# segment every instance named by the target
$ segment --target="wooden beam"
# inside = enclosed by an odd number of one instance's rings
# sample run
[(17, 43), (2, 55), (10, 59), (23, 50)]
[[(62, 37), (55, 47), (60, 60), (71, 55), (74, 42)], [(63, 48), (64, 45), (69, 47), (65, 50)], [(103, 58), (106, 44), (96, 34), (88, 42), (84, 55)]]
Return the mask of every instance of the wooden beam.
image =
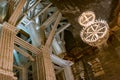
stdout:
[(61, 13), (59, 13), (57, 18), (53, 26), (49, 36), (48, 37), (48, 38), (45, 44), (46, 47), (50, 47), (54, 37), (55, 33), (57, 29), (57, 27), (62, 17)]
[(35, 79), (33, 80), (56, 80), (55, 75), (54, 67), (53, 66), (50, 56), (50, 50), (48, 49), (51, 49), (44, 46), (41, 47), (42, 52), (38, 55), (37, 55), (35, 59), (36, 59), (36, 62), (34, 66), (35, 73), (34, 74)]
[(13, 65), (13, 69), (14, 68), (18, 70), (22, 70), (22, 66)]
[(40, 27), (45, 29), (46, 27), (47, 29), (48, 25), (54, 22), (59, 12), (60, 11), (56, 11), (56, 12), (52, 14), (53, 15), (49, 17)]
[(20, 1), (17, 6), (15, 10), (12, 15), (8, 21), (10, 24), (15, 25), (18, 19), (22, 12), (22, 10), (26, 1), (27, 0), (20, 0)]
[(20, 80), (28, 80), (28, 74), (27, 76), (28, 72), (28, 71), (26, 67), (24, 66), (18, 66), (14, 65), (13, 68), (17, 69), (20, 73), (19, 72)]
[(40, 41), (41, 45), (45, 45), (46, 35), (45, 37), (45, 32), (43, 28), (40, 28)]
[(55, 75), (56, 73), (56, 75), (65, 70), (63, 69), (59, 69), (61, 70), (56, 71)]
[(15, 50), (24, 56), (28, 58), (32, 61), (34, 61), (34, 58), (29, 54), (15, 45), (14, 46)]
[(66, 23), (66, 25), (59, 28), (58, 29), (56, 32), (56, 36), (57, 35), (63, 31), (71, 25), (69, 22), (67, 25)]
[(46, 11), (52, 4), (51, 2), (50, 4), (49, 4), (41, 11), (32, 18), (33, 19), (34, 19)]
[(4, 27), (2, 29), (0, 41), (0, 79), (3, 80), (15, 80), (15, 79), (14, 75), (12, 71), (13, 71), (13, 57), (14, 43), (14, 39), (16, 34), (15, 31), (15, 27), (7, 23), (4, 23), (3, 25)]
[(13, 0), (9, 1), (11, 0), (9, 0), (7, 6), (8, 4), (8, 9), (9, 7), (6, 18), (8, 20), (14, 11), (15, 1)]
[(40, 49), (39, 49), (36, 47), (35, 47), (29, 43), (20, 38), (16, 36), (15, 35), (15, 39), (14, 43), (26, 49), (27, 50), (28, 50), (34, 53), (35, 54), (39, 54), (41, 52)]
[(39, 4), (41, 0), (38, 0), (35, 4), (28, 9), (24, 14), (24, 15), (28, 15), (27, 14), (30, 10), (34, 8)]
[[(71, 66), (66, 66), (65, 68), (64, 66), (64, 71), (66, 80), (74, 80), (74, 77), (72, 71)], [(69, 76), (69, 77), (68, 78), (68, 76)]]
[(21, 15), (22, 17), (21, 18), (16, 25), (20, 24), (21, 20), (23, 20), (27, 15), (30, 10), (34, 8), (39, 4), (41, 0), (38, 1), (25, 12)]
[(63, 69), (62, 67), (54, 65), (53, 67), (58, 70)]

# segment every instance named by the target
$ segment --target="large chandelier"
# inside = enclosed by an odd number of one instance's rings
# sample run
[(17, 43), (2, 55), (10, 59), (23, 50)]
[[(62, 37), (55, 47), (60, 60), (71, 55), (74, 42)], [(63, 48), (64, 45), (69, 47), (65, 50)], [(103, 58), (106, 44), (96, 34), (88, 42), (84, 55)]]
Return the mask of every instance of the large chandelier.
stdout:
[[(80, 16), (78, 20), (79, 20), (80, 25), (84, 26), (83, 27), (83, 28), (80, 33), (80, 36), (83, 41), (88, 44), (92, 46), (99, 46), (105, 43), (106, 43), (107, 40), (109, 36), (109, 26), (106, 21), (102, 20), (95, 20), (94, 12), (88, 11), (86, 12), (85, 12)], [(86, 15), (86, 19), (85, 17)]]

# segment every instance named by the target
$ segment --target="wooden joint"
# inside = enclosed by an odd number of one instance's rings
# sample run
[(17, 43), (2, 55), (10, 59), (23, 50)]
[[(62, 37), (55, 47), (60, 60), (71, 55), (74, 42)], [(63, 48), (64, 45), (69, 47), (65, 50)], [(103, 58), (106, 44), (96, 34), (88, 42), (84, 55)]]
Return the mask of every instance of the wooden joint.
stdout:
[(19, 31), (16, 29), (17, 28), (7, 22), (4, 22), (3, 25), (3, 27), (13, 32), (17, 33)]

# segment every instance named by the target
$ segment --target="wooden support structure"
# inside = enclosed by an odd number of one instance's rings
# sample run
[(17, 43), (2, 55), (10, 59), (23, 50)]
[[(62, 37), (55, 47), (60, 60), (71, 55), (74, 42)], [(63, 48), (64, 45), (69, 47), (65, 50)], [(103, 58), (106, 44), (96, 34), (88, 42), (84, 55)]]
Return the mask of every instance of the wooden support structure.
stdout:
[(28, 80), (28, 74), (27, 76), (28, 72), (27, 67), (25, 66), (18, 66), (14, 65), (13, 67), (20, 72), (19, 75), (19, 79), (22, 80)]
[(34, 61), (34, 58), (29, 54), (15, 45), (14, 46), (15, 50), (20, 53), (24, 56), (31, 60), (32, 61)]
[(20, 0), (19, 4), (18, 5), (12, 15), (8, 21), (8, 23), (6, 22), (4, 22), (1, 34), (0, 43), (0, 80), (15, 80), (18, 78), (14, 77), (14, 73), (12, 72), (13, 70), (13, 55), (14, 45), (14, 41), (16, 33), (16, 29), (15, 25), (18, 19), (21, 14), (21, 11), (23, 7), (25, 2), (27, 1), (25, 0)]
[(46, 36), (45, 38), (45, 33), (43, 28), (40, 28), (40, 40), (41, 38), (40, 42), (42, 46), (43, 45), (45, 44)]
[(35, 71), (34, 70), (35, 74), (34, 72), (35, 77), (34, 75), (35, 80), (56, 80), (54, 69), (50, 56), (51, 50), (50, 52), (50, 47), (55, 34), (55, 32), (57, 28), (58, 24), (60, 21), (62, 16), (61, 13), (59, 13), (57, 18), (52, 28), (52, 31), (51, 31), (49, 36), (45, 44), (45, 46), (43, 46), (39, 49), (41, 49), (41, 52), (37, 55), (35, 59), (36, 61), (35, 66), (34, 64), (34, 69)]
[(57, 35), (63, 31), (71, 25), (69, 22), (67, 25), (66, 23), (66, 25), (61, 27), (56, 31), (56, 35)]
[(22, 80), (28, 80), (28, 71), (26, 67), (22, 67), (22, 71), (21, 76), (22, 76)]
[(20, 0), (19, 4), (18, 5), (10, 18), (8, 22), (13, 25), (15, 25), (16, 24), (18, 19), (20, 16), (22, 12), (23, 7), (26, 1), (27, 0)]
[(73, 74), (72, 71), (71, 66), (65, 66), (64, 69), (66, 79), (64, 80), (74, 80)]
[(36, 62), (34, 66), (34, 70), (35, 70), (33, 74), (35, 75), (34, 78), (34, 80), (56, 80), (55, 75), (53, 64), (52, 64), (50, 56), (50, 49), (44, 46), (41, 48), (42, 52), (38, 55), (37, 55), (35, 59), (36, 59)]
[(40, 50), (40, 49), (37, 48), (27, 42), (20, 38), (16, 36), (15, 37), (15, 44), (16, 44), (32, 52), (35, 54), (39, 54)]
[[(19, 46), (27, 50), (28, 50), (33, 53), (36, 54), (35, 60), (36, 60), (35, 66), (34, 70), (36, 67), (36, 72), (33, 74), (36, 74), (36, 76), (35, 80), (56, 80), (55, 75), (54, 69), (50, 56), (51, 50), (50, 52), (50, 47), (54, 37), (59, 23), (62, 17), (61, 13), (58, 12), (60, 11), (57, 11), (43, 23), (42, 32), (43, 30), (43, 34), (45, 37), (44, 30), (46, 27), (46, 25), (53, 23), (55, 21), (54, 26), (53, 24), (52, 29), (48, 38), (45, 44), (45, 38), (43, 38), (43, 40), (41, 42), (43, 46), (39, 49), (30, 44), (22, 39), (16, 36), (16, 28), (15, 26), (18, 21), (19, 17), (22, 15), (22, 11), (24, 5), (26, 1), (27, 0), (20, 0), (15, 10), (12, 15), (8, 21), (8, 24), (6, 21), (3, 25), (2, 34), (1, 33), (0, 44), (0, 79), (3, 80), (18, 80), (16, 79), (18, 78), (14, 77), (13, 68), (13, 52), (14, 48), (19, 52), (30, 59), (32, 61), (34, 61), (34, 58), (25, 52), (25, 51), (18, 47)], [(23, 68), (22, 66), (22, 78), (23, 80), (27, 80), (27, 74), (26, 72), (27, 68)], [(53, 3), (50, 3), (39, 13), (32, 18), (35, 18), (40, 15), (48, 9), (52, 4)], [(40, 0), (33, 6), (34, 7), (42, 0)], [(59, 34), (61, 31), (62, 30), (66, 28), (61, 28), (63, 29), (59, 30)], [(28, 11), (32, 9), (32, 7), (31, 7)], [(24, 16), (26, 13), (23, 14)], [(58, 17), (56, 16), (58, 15)], [(55, 18), (57, 17), (57, 19)], [(54, 20), (56, 19), (56, 21)]]
[(57, 29), (58, 24), (60, 21), (62, 17), (61, 13), (59, 13), (57, 19), (54, 24), (51, 31), (49, 36), (46, 42), (45, 46), (50, 47), (54, 37), (55, 33)]
[(51, 2), (50, 4), (49, 4), (41, 11), (32, 18), (34, 19), (46, 11), (52, 4)]
[(7, 23), (4, 23), (3, 26), (4, 26), (2, 30), (0, 42), (0, 79), (3, 80), (16, 80), (16, 78), (14, 76), (13, 71), (12, 73), (13, 69), (13, 56), (14, 42), (14, 38), (16, 34), (15, 31), (15, 27)]
[(54, 12), (44, 23), (40, 26), (40, 28), (44, 28), (44, 29), (48, 27), (48, 25), (49, 25), (55, 21), (55, 19), (57, 16), (59, 12), (60, 11), (58, 11)]
[(41, 0), (38, 0), (35, 4), (28, 9), (24, 14), (25, 15), (27, 15), (28, 12), (34, 8), (39, 4)]
[(22, 16), (21, 20), (20, 19), (16, 25), (20, 24), (21, 21), (22, 20), (27, 16), (28, 12), (29, 12), (39, 4), (41, 0), (38, 0), (37, 2), (28, 9), (26, 9), (28, 10), (24, 12), (21, 16)]

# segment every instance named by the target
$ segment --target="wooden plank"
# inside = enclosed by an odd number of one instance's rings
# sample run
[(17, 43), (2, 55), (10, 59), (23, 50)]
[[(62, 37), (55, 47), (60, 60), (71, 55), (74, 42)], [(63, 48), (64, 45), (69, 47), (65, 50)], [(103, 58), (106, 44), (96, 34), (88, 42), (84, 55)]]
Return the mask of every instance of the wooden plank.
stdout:
[(18, 52), (24, 56), (28, 58), (32, 61), (34, 61), (34, 58), (29, 54), (15, 45), (14, 44), (14, 49)]
[(56, 12), (52, 14), (53, 15), (49, 17), (40, 27), (40, 28), (44, 28), (44, 29), (48, 27), (48, 25), (54, 22), (59, 12), (60, 11), (56, 11)]
[(50, 33), (50, 35), (49, 35), (47, 40), (45, 44), (46, 47), (50, 47), (53, 39), (56, 31), (57, 29), (57, 27), (62, 17), (61, 13), (59, 13), (57, 19), (54, 24), (52, 28), (52, 31)]
[(24, 14), (24, 15), (28, 15), (27, 14), (30, 10), (34, 8), (39, 4), (41, 0), (38, 0), (35, 4), (28, 9)]
[(10, 24), (15, 25), (18, 19), (22, 12), (22, 10), (26, 1), (27, 0), (20, 0), (20, 1), (17, 6), (15, 10), (12, 15), (8, 21)]
[(35, 47), (31, 44), (16, 36), (15, 37), (15, 42), (14, 43), (30, 51), (35, 54), (38, 54), (42, 51), (36, 47)]
[(34, 19), (46, 11), (52, 4), (51, 2), (50, 4), (49, 4), (41, 11), (32, 18)]
[(56, 32), (56, 36), (57, 35), (63, 31), (71, 25), (69, 22), (67, 25), (66, 23), (66, 25), (59, 28), (58, 29)]

